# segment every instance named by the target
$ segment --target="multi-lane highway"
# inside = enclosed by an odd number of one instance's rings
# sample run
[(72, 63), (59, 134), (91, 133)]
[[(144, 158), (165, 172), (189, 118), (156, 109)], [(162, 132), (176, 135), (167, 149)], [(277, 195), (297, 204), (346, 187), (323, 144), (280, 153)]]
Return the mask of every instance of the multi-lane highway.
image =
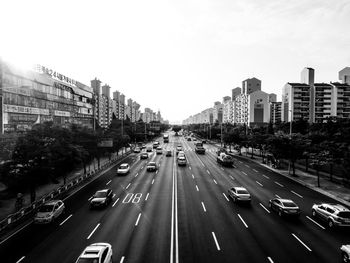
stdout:
[[(328, 229), (324, 223), (311, 217), (311, 205), (320, 202), (336, 202), (331, 199), (291, 181), (249, 160), (236, 156), (235, 161), (235, 168), (226, 168), (216, 164), (216, 146), (205, 145), (206, 155), (197, 155), (194, 150), (194, 143), (181, 137), (176, 137), (171, 134), (169, 143), (161, 144), (164, 150), (169, 149), (174, 150), (173, 156), (158, 155), (153, 151), (147, 160), (140, 160), (139, 154), (131, 154), (123, 161), (131, 164), (131, 172), (125, 176), (116, 176), (116, 167), (112, 168), (73, 195), (65, 199), (66, 213), (53, 225), (30, 225), (0, 245), (0, 262), (74, 262), (87, 245), (98, 242), (109, 242), (113, 247), (113, 262), (328, 262), (339, 262), (341, 245), (349, 242), (350, 229)], [(300, 218), (295, 220), (280, 217), (269, 209), (268, 200), (275, 197), (294, 199), (302, 211)], [(113, 201), (106, 209), (89, 210), (89, 200), (96, 190), (110, 188), (114, 191)], [(232, 202), (227, 195), (227, 189), (235, 185), (246, 187), (253, 197), (251, 205), (240, 205)], [(178, 144), (183, 146), (188, 162), (187, 166), (177, 167), (175, 149)], [(159, 166), (158, 172), (146, 172), (146, 164), (150, 161), (155, 161)]]

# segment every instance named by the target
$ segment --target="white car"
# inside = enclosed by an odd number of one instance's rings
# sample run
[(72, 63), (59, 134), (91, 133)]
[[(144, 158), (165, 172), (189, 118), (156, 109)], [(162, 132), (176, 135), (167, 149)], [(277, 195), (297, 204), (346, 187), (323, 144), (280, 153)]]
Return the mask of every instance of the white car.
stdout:
[(125, 163), (124, 163), (120, 165), (117, 170), (117, 174), (126, 174), (130, 172), (130, 168), (129, 164)]
[(112, 246), (108, 243), (94, 243), (86, 247), (82, 253), (76, 261), (76, 263), (111, 263), (113, 262), (112, 257), (113, 252), (112, 250)]
[(46, 203), (39, 207), (37, 212), (34, 218), (34, 223), (39, 224), (53, 223), (64, 211), (65, 207), (64, 203), (60, 200), (53, 200)]
[(239, 201), (246, 202), (251, 202), (251, 197), (250, 193), (245, 189), (247, 188), (241, 187), (233, 187), (229, 189), (228, 192), (229, 197), (235, 202)]
[(312, 216), (314, 217), (318, 217), (322, 219), (327, 222), (329, 227), (331, 228), (335, 226), (350, 226), (350, 210), (344, 206), (342, 205), (336, 204), (323, 203), (319, 204), (314, 204), (312, 207)]
[(178, 165), (181, 166), (186, 166), (187, 162), (186, 157), (184, 156), (179, 156), (177, 159)]
[(341, 250), (342, 262), (346, 262), (346, 263), (350, 262), (350, 244), (346, 245), (342, 245), (340, 249)]
[(163, 152), (162, 147), (158, 146), (156, 149), (156, 154), (162, 154)]
[(142, 150), (138, 147), (135, 147), (133, 151), (135, 153), (140, 153), (141, 151)]

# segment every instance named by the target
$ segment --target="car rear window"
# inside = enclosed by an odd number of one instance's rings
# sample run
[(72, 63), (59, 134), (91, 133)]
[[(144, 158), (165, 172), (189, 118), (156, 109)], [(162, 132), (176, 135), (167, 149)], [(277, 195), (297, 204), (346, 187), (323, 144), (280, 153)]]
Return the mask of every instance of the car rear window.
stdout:
[(249, 194), (248, 191), (244, 190), (237, 190), (237, 193), (240, 194)]
[(95, 197), (96, 198), (101, 198), (106, 197), (106, 192), (96, 192)]
[(338, 215), (340, 217), (350, 219), (350, 211), (341, 211), (343, 212), (339, 212)]
[(282, 202), (285, 207), (296, 207), (297, 205), (293, 202)]
[(123, 169), (127, 169), (128, 166), (126, 165), (121, 165), (120, 168)]

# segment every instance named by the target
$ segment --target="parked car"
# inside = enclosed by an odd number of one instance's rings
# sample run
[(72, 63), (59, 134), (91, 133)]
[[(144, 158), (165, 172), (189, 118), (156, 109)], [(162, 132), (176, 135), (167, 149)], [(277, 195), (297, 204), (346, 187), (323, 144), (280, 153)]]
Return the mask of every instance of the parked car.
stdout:
[(162, 154), (163, 152), (162, 147), (158, 146), (156, 149), (156, 154)]
[(100, 190), (95, 193), (90, 202), (90, 208), (106, 206), (112, 201), (113, 195), (113, 191), (110, 189), (102, 189), (104, 190)]
[(147, 152), (143, 152), (140, 156), (140, 159), (148, 159), (148, 157), (149, 157)]
[(157, 169), (157, 164), (154, 162), (149, 162), (147, 165), (146, 170), (149, 171), (156, 171)]
[(34, 218), (34, 223), (39, 224), (45, 224), (54, 222), (60, 215), (64, 212), (65, 208), (63, 201), (59, 200), (53, 200), (46, 203), (39, 207), (36, 214)]
[(231, 199), (235, 202), (239, 201), (242, 202), (251, 202), (251, 196), (249, 192), (244, 187), (240, 187), (236, 186), (237, 187), (233, 187), (228, 190), (228, 194)]
[(344, 206), (339, 204), (335, 204), (323, 203), (321, 204), (314, 204), (312, 207), (312, 216), (321, 218), (322, 220), (326, 221), (329, 227), (331, 228), (335, 226), (350, 226), (350, 210)]
[(172, 151), (171, 150), (167, 150), (166, 153), (166, 157), (172, 156)]
[(112, 246), (108, 243), (94, 243), (86, 247), (82, 253), (76, 261), (76, 263), (111, 263), (113, 262), (112, 255), (113, 255)]
[(292, 200), (288, 199), (274, 198), (269, 201), (269, 205), (270, 209), (275, 211), (279, 213), (277, 214), (282, 217), (282, 216), (286, 215), (291, 216), (299, 216), (301, 212), (300, 209)]
[(346, 245), (342, 245), (340, 249), (341, 251), (342, 262), (346, 262), (346, 263), (350, 262), (350, 244)]
[(117, 174), (120, 175), (125, 175), (129, 173), (130, 172), (130, 168), (129, 164), (125, 163), (124, 163), (120, 165), (117, 170)]

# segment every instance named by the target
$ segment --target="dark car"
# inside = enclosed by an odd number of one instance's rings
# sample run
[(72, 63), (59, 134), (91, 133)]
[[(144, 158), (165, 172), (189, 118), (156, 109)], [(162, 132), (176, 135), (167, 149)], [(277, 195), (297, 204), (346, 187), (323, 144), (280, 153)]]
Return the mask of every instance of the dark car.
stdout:
[(167, 150), (166, 153), (166, 157), (172, 156), (172, 151), (171, 150)]
[(187, 141), (191, 141), (191, 138), (189, 137), (188, 136)]
[(108, 205), (112, 200), (113, 196), (113, 191), (110, 189), (102, 189), (104, 190), (100, 190), (95, 193), (90, 202), (90, 208), (99, 207), (104, 207)]
[(145, 152), (140, 155), (140, 159), (148, 159), (149, 155), (148, 157), (148, 153)]
[(149, 171), (156, 171), (157, 169), (157, 164), (154, 162), (149, 162), (147, 165), (146, 170)]
[(273, 210), (277, 212), (280, 217), (281, 215), (281, 217), (285, 215), (290, 216), (299, 216), (301, 212), (300, 209), (292, 200), (288, 199), (274, 198), (269, 201), (269, 207)]

